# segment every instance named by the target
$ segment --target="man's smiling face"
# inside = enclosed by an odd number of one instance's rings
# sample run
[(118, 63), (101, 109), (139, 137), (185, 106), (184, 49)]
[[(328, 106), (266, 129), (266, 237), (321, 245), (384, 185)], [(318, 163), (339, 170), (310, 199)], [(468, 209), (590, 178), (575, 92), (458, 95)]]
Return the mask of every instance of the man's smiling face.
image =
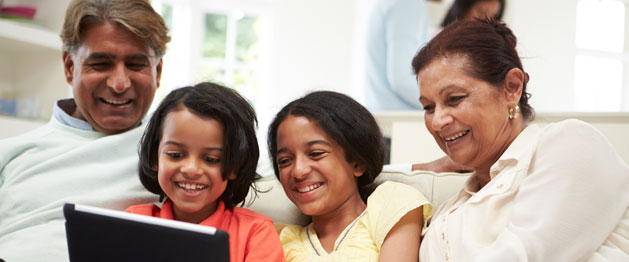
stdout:
[(155, 52), (146, 45), (144, 41), (132, 33), (113, 23), (104, 23), (88, 22), (83, 31), (83, 41), (74, 54), (64, 53), (64, 65), (67, 82), (72, 85), (74, 98), (78, 108), (71, 116), (87, 121), (97, 131), (107, 134), (115, 134), (124, 132), (138, 126), (151, 105), (154, 94), (159, 85), (159, 80), (161, 72), (161, 59), (155, 56)]

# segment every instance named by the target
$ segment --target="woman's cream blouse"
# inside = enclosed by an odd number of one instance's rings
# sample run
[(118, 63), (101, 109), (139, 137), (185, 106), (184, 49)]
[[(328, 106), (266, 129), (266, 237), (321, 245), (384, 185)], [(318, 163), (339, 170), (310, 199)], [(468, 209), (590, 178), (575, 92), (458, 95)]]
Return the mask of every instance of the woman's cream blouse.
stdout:
[(629, 261), (629, 168), (601, 133), (588, 124), (577, 120), (567, 120), (540, 128), (534, 125), (527, 127), (514, 141), (490, 170), (491, 181), (480, 189), (476, 175), (471, 176), (459, 193), (439, 207), (424, 237), (420, 251), (420, 261)]

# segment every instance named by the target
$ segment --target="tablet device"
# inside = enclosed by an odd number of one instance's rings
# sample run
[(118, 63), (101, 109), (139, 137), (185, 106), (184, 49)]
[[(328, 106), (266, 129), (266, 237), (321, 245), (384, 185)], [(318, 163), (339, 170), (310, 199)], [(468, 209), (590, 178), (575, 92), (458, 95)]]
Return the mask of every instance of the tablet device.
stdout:
[(89, 261), (205, 261), (229, 262), (229, 238), (226, 232), (215, 228), (188, 223), (157, 218), (129, 213), (82, 205), (66, 203), (63, 208), (63, 212), (66, 219), (65, 227), (70, 261), (76, 262)]

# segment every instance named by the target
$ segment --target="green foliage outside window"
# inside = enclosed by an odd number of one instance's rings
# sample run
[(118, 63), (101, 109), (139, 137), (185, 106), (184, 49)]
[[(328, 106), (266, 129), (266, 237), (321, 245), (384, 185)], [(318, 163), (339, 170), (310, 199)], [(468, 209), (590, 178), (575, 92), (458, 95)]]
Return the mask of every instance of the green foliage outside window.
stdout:
[(170, 29), (168, 30), (172, 30), (173, 11), (173, 9), (172, 5), (168, 4), (163, 4), (162, 7), (161, 15), (165, 22), (167, 27)]
[(259, 28), (260, 20), (256, 17), (245, 16), (237, 22), (236, 54), (236, 60), (240, 62), (255, 62), (258, 58), (258, 40)]
[(205, 16), (205, 20), (203, 48), (203, 57), (225, 59), (226, 51), (227, 23), (227, 16), (223, 14), (219, 14), (207, 13)]

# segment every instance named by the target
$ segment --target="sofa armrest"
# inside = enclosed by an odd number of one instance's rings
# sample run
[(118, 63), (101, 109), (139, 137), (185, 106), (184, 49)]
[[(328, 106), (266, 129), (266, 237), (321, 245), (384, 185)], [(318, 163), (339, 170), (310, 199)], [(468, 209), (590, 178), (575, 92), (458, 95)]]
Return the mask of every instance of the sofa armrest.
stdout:
[(419, 170), (408, 172), (393, 170), (389, 170), (385, 169), (376, 179), (375, 183), (380, 184), (386, 181), (393, 181), (403, 183), (414, 187), (420, 191), (433, 205), (435, 210), (448, 199), (458, 192), (462, 188), (465, 181), (469, 178), (472, 173), (460, 173), (448, 172), (438, 173), (430, 171)]

